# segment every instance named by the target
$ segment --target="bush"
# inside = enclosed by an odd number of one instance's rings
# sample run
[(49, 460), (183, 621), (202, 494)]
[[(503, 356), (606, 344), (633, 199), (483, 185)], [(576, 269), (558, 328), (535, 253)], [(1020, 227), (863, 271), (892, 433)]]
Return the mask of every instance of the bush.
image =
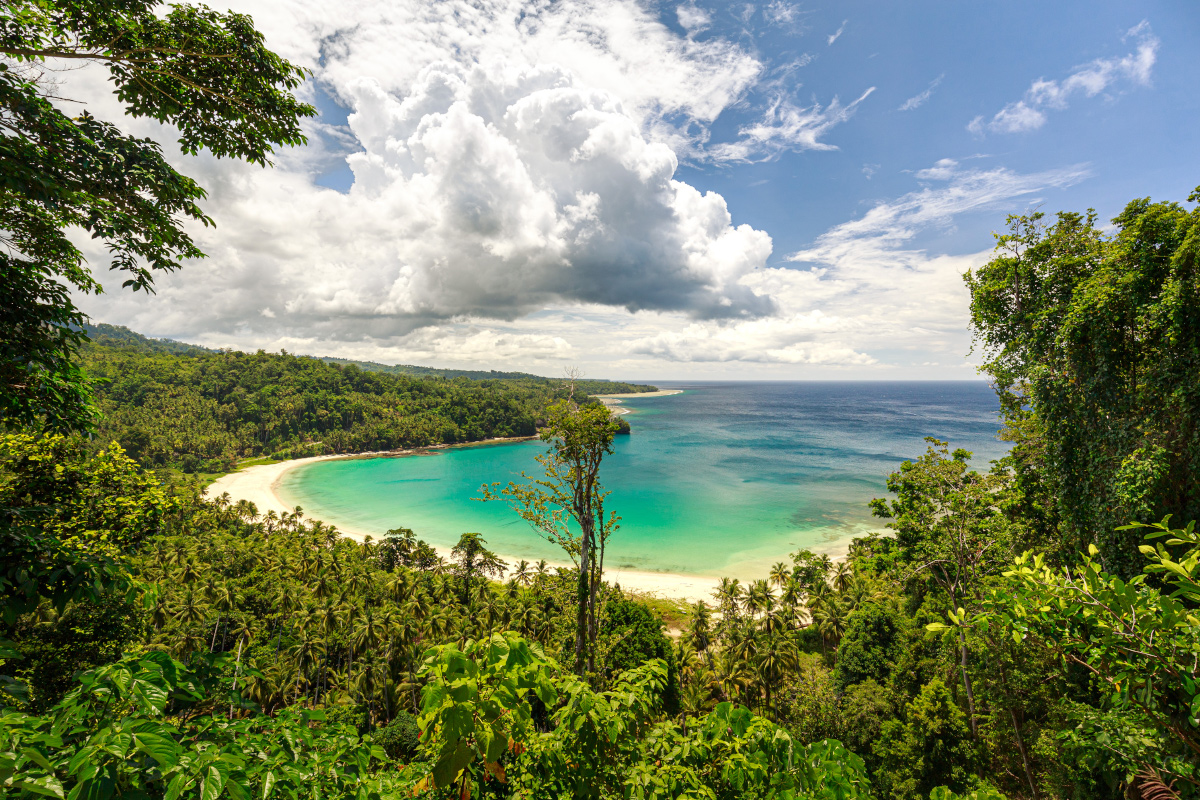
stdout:
[(407, 712), (399, 711), (396, 716), (385, 726), (375, 731), (372, 737), (376, 744), (382, 747), (389, 757), (396, 761), (405, 762), (414, 760), (418, 751), (420, 733), (415, 718)]
[(903, 620), (895, 610), (871, 602), (853, 612), (838, 650), (836, 679), (839, 690), (844, 691), (848, 686), (870, 680), (882, 685), (887, 685), (894, 664), (899, 660), (904, 626)]

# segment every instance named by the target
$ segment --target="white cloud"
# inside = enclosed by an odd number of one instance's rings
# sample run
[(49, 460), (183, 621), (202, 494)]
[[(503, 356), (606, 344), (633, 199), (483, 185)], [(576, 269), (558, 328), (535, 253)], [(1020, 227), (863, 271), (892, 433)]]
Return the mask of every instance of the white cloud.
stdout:
[(1007, 104), (989, 120), (979, 115), (968, 124), (968, 130), (978, 136), (987, 133), (1019, 133), (1039, 129), (1047, 120), (1046, 110), (1064, 110), (1073, 96), (1093, 97), (1121, 83), (1126, 83), (1137, 86), (1149, 86), (1160, 42), (1153, 34), (1148, 22), (1144, 21), (1127, 32), (1123, 40), (1134, 39), (1137, 44), (1135, 51), (1124, 56), (1098, 59), (1077, 68), (1067, 77), (1060, 81), (1041, 78), (1034, 80), (1022, 99)]
[(673, 362), (726, 362), (796, 364), (828, 366), (866, 366), (874, 363), (876, 359), (836, 342), (817, 341), (818, 337), (837, 332), (843, 325), (838, 319), (827, 317), (818, 309), (805, 314), (798, 314), (790, 317), (758, 320), (740, 325), (723, 327), (693, 324), (679, 331), (667, 331), (636, 341), (631, 352)]
[(827, 37), (827, 45), (831, 46), (843, 33), (848, 23), (848, 20), (844, 20), (839, 28), (832, 34)]
[(767, 160), (785, 151), (820, 150), (836, 150), (837, 146), (821, 141), (821, 137), (833, 127), (850, 119), (859, 104), (875, 91), (875, 87), (870, 87), (858, 98), (844, 107), (836, 96), (825, 108), (815, 101), (811, 106), (799, 107), (786, 98), (778, 97), (758, 122), (740, 128), (738, 141), (711, 146), (707, 155), (714, 161), (744, 161)]
[(1004, 169), (963, 170), (954, 159), (944, 159), (915, 175), (920, 180), (941, 183), (874, 206), (862, 217), (831, 228), (805, 250), (789, 255), (788, 260), (807, 267), (767, 268), (746, 275), (741, 282), (758, 293), (772, 297), (779, 309), (775, 315), (755, 320), (695, 322), (680, 326), (661, 325), (659, 330), (633, 339), (627, 346), (631, 352), (671, 362), (806, 365), (827, 370), (887, 369), (881, 354), (906, 351), (922, 357), (913, 364), (928, 366), (930, 354), (967, 367), (961, 359), (969, 347), (967, 319), (968, 298), (961, 274), (989, 258), (990, 251), (963, 255), (935, 255), (910, 244), (920, 234), (952, 226), (959, 215), (990, 211), (1017, 211), (1037, 202), (1039, 192), (1076, 183), (1088, 174), (1083, 166), (1024, 175)]
[[(162, 279), (152, 307), (118, 292), (90, 304), (99, 318), (137, 320), (143, 329), (180, 335), (247, 331), (276, 340), (313, 334), (330, 341), (386, 340), (461, 320), (511, 320), (553, 304), (596, 304), (626, 309), (675, 311), (694, 318), (753, 317), (772, 312), (772, 302), (739, 283), (740, 277), (764, 265), (773, 247), (767, 233), (733, 223), (723, 198), (674, 179), (678, 152), (692, 153), (707, 140), (706, 124), (744, 95), (763, 70), (756, 58), (723, 39), (700, 42), (676, 36), (638, 3), (569, 1), (531, 9), (512, 0), (431, 3), (269, 4), (247, 8), (283, 54), (314, 67), (320, 86), (354, 110), (344, 128), (310, 125), (311, 146), (281, 154), (273, 171), (206, 157), (176, 160), (210, 190), (205, 206), (219, 226), (194, 232), (210, 259)], [(354, 186), (345, 194), (313, 186), (313, 175), (342, 157), (353, 172)], [(793, 128), (740, 145), (749, 158), (755, 145), (773, 150), (800, 132), (781, 111), (780, 122)], [(823, 114), (845, 118), (836, 102)]]
[[(799, 4), (778, 0), (773, 0), (763, 8), (763, 16), (769, 24), (791, 27), (798, 23), (801, 15)], [(743, 18), (747, 21), (753, 12), (753, 5), (747, 5), (750, 14)]]
[(712, 21), (711, 14), (692, 3), (679, 5), (676, 10), (678, 22), (689, 34), (694, 34), (702, 31), (711, 26)]
[(929, 100), (937, 86), (941, 83), (944, 78), (944, 73), (931, 82), (929, 86), (922, 92), (914, 96), (909, 98), (902, 104), (898, 108), (899, 111), (907, 111), (914, 110), (925, 104)]
[(926, 168), (916, 171), (915, 176), (920, 180), (948, 180), (958, 175), (958, 163), (955, 159), (945, 158), (937, 161), (933, 167)]

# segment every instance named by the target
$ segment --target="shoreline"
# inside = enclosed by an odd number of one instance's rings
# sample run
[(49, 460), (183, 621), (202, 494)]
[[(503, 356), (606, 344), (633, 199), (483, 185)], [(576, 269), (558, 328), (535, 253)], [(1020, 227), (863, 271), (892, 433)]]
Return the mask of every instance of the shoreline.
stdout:
[(605, 405), (614, 416), (621, 416), (635, 413), (635, 410), (622, 406), (622, 400), (627, 399), (669, 396), (683, 393), (682, 389), (670, 389), (652, 392), (636, 393), (625, 393), (593, 395)]
[[(285, 474), (298, 467), (324, 460), (364, 458), (401, 457), (437, 449), (528, 441), (531, 437), (515, 437), (504, 439), (493, 439), (459, 445), (442, 445), (404, 450), (315, 456), (253, 466), (222, 476), (203, 490), (209, 500), (227, 493), (232, 501), (246, 500), (253, 503), (261, 516), (273, 510), (278, 514), (292, 513), (296, 508), (287, 505), (278, 494), (277, 487)], [(619, 584), (622, 590), (665, 599), (672, 599), (695, 603), (701, 600), (711, 604), (719, 581), (716, 577), (617, 568), (605, 570), (605, 580), (612, 584)], [(362, 542), (368, 535), (375, 541), (382, 539), (382, 532), (374, 532), (334, 523), (341, 536)], [(448, 559), (451, 553), (448, 548), (431, 545), (441, 558)], [(519, 560), (497, 552), (499, 557), (514, 566)], [(547, 563), (550, 568), (574, 566), (560, 562)], [(499, 580), (507, 580), (507, 571)]]

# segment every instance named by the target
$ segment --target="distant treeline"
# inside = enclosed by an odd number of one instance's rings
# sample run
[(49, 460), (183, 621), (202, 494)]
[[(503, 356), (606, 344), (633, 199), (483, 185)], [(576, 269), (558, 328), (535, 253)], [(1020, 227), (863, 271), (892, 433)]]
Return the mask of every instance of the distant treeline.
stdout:
[[(556, 379), (520, 372), (489, 370), (459, 370), (400, 364), (396, 365), (326, 356), (302, 356), (306, 358), (314, 358), (327, 363), (342, 366), (354, 366), (364, 371), (420, 377), (461, 378), (473, 380), (512, 380), (557, 381)], [(209, 353), (222, 351), (166, 339), (149, 338), (121, 326), (103, 324), (85, 325), (84, 330), (93, 342), (107, 346), (136, 348), (153, 352), (165, 352), (181, 354)], [(658, 387), (599, 379), (577, 379), (575, 383), (577, 390), (590, 394), (623, 393), (639, 393), (656, 391)]]
[[(219, 351), (148, 337), (108, 325), (89, 328), (90, 343), (83, 351), (84, 370), (97, 381), (96, 402), (103, 416), (96, 432), (96, 442), (118, 441), (143, 466), (177, 468), (186, 472), (231, 470), (240, 459), (258, 456), (290, 457), (330, 453), (350, 453), (533, 435), (544, 407), (569, 393), (565, 381), (536, 377), (481, 380), (383, 373), (282, 353)], [(576, 386), (578, 392), (627, 392), (652, 388), (589, 380)]]

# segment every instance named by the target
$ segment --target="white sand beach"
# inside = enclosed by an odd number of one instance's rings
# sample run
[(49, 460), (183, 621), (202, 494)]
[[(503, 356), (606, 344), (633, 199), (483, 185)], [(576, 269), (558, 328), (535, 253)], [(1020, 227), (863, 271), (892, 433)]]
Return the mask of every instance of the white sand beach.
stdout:
[(653, 392), (593, 395), (607, 407), (613, 415), (621, 416), (633, 413), (633, 409), (626, 408), (621, 405), (624, 399), (667, 396), (682, 393), (682, 390), (661, 390)]
[(601, 400), (612, 399), (624, 399), (668, 396), (670, 395), (681, 394), (684, 390), (676, 389), (670, 390), (661, 390), (653, 392), (635, 393), (620, 393), (614, 394), (592, 395)]
[[(246, 500), (254, 503), (259, 513), (264, 514), (272, 510), (280, 514), (293, 512), (294, 508), (287, 506), (277, 493), (277, 486), (285, 473), (300, 466), (334, 458), (363, 457), (334, 455), (304, 458), (254, 466), (223, 476), (212, 483), (205, 491), (210, 500), (227, 493), (233, 501)], [(630, 570), (606, 570), (605, 577), (610, 583), (619, 584), (625, 590), (665, 598), (679, 599), (692, 603), (702, 600), (711, 604), (719, 579), (712, 577)], [(358, 529), (337, 524), (339, 531), (345, 536), (360, 541), (369, 535), (379, 540), (385, 532)], [(436, 548), (443, 558), (449, 558), (449, 551), (444, 548)], [(516, 564), (516, 559), (500, 554), (509, 564)], [(551, 566), (564, 566), (560, 563)]]

